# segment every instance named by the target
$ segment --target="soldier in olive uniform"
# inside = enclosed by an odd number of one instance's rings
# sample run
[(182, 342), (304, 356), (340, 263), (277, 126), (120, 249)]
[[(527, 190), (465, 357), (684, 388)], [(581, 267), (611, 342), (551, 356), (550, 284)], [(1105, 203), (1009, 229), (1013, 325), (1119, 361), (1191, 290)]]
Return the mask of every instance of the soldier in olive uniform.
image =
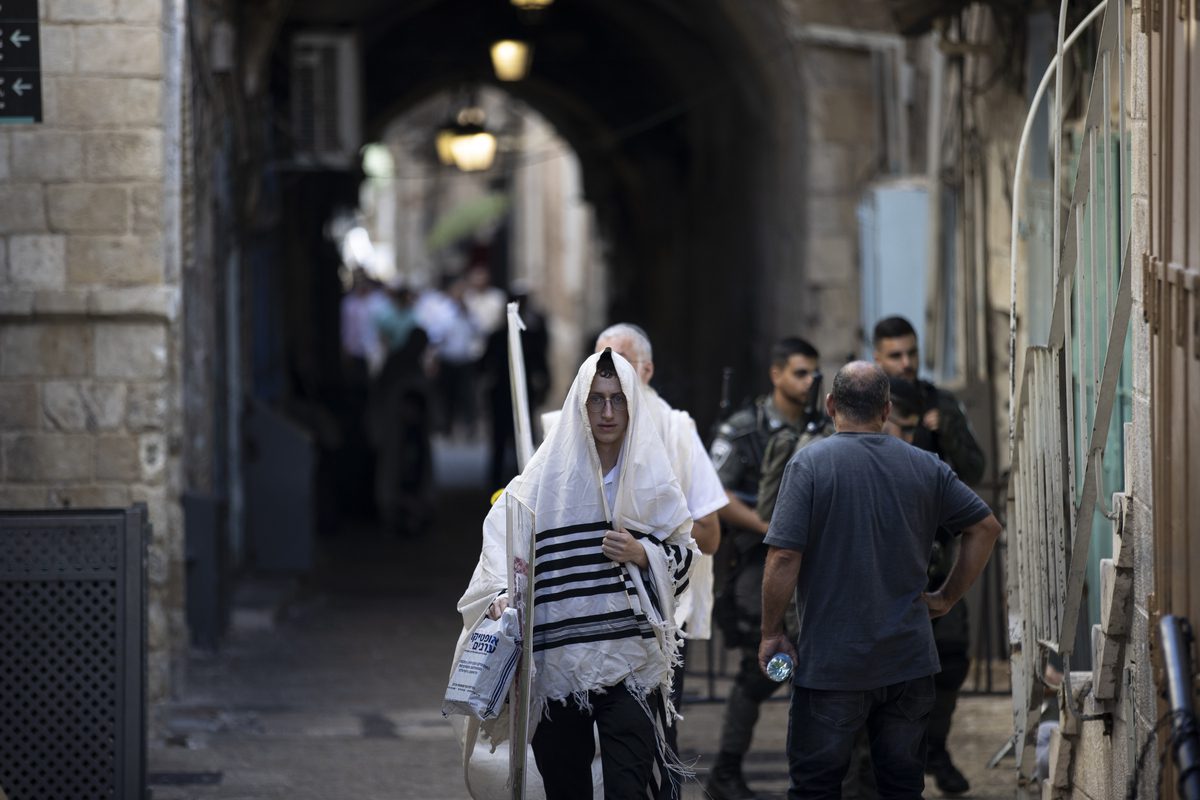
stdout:
[[(761, 703), (783, 684), (768, 680), (759, 669), (757, 654), (760, 630), (762, 573), (767, 549), (762, 540), (768, 526), (756, 511), (760, 473), (764, 453), (772, 436), (785, 428), (803, 430), (808, 421), (805, 414), (819, 358), (816, 348), (801, 338), (791, 337), (780, 340), (772, 349), (770, 376), (774, 391), (758, 399), (753, 407), (737, 412), (721, 425), (711, 447), (712, 458), (730, 503), (717, 513), (729, 533), (735, 560), (729, 578), (717, 602), (714, 615), (729, 647), (740, 647), (740, 666), (725, 709), (718, 754), (705, 789), (714, 800), (750, 800), (757, 795), (746, 785), (742, 772), (742, 761), (750, 746)], [(789, 627), (796, 628), (793, 612)]]
[[(960, 480), (969, 485), (977, 484), (984, 475), (985, 460), (961, 405), (953, 394), (917, 377), (918, 345), (915, 331), (907, 320), (901, 317), (888, 317), (878, 323), (874, 330), (875, 361), (892, 379), (892, 432), (916, 446), (935, 453), (955, 471)], [(970, 790), (969, 782), (952, 762), (946, 745), (959, 690), (969, 670), (969, 629), (966, 602), (959, 602), (947, 615), (933, 620), (934, 636), (942, 669), (935, 678), (936, 700), (929, 720), (927, 772), (933, 775), (938, 789), (946, 794), (960, 794)], [(930, 585), (936, 588), (945, 579), (956, 558), (956, 538), (950, 531), (938, 530), (929, 567)]]

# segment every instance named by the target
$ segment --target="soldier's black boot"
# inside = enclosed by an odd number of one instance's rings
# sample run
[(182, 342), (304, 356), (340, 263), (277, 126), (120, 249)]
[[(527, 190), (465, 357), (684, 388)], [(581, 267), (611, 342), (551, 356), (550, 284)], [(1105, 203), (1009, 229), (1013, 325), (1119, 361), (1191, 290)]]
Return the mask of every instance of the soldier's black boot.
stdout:
[(742, 774), (741, 755), (728, 752), (719, 752), (705, 787), (706, 794), (713, 800), (754, 800), (757, 796), (746, 784)]
[(948, 751), (943, 749), (935, 751), (931, 748), (928, 754), (925, 770), (926, 774), (933, 775), (938, 790), (947, 795), (958, 795), (969, 791), (970, 785), (966, 778), (951, 761)]

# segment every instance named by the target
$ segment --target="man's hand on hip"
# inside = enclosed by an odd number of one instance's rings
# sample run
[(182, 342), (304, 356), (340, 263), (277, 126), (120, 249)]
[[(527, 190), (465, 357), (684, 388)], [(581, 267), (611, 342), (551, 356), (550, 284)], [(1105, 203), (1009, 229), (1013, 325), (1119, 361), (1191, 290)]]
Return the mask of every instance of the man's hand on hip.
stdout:
[(929, 610), (929, 614), (931, 618), (936, 618), (946, 615), (953, 606), (955, 604), (946, 598), (940, 591), (930, 593), (928, 592), (922, 593), (922, 599), (926, 604)]

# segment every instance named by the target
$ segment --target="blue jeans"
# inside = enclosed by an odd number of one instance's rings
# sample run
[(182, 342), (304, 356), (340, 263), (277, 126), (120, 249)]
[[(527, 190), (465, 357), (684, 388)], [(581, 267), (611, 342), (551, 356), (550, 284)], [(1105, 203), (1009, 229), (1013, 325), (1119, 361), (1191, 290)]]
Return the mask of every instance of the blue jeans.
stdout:
[(866, 725), (879, 798), (921, 798), (923, 793), (928, 718), (935, 699), (934, 679), (932, 675), (871, 690), (835, 691), (794, 687), (789, 717), (788, 748), (790, 783), (788, 800), (804, 798), (840, 798), (842, 781), (849, 767), (856, 734)]

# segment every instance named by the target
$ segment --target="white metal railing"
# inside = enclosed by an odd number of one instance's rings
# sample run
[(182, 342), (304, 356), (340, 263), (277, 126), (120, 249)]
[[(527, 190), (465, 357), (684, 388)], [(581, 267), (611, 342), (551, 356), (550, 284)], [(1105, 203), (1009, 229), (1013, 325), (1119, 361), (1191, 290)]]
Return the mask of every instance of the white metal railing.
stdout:
[[(1011, 392), (1009, 514), (1009, 596), (1014, 712), (1018, 766), (1026, 774), (1032, 773), (1037, 714), (1043, 696), (1041, 680), (1048, 651), (1057, 652), (1068, 665), (1075, 641), (1098, 492), (1099, 476), (1127, 334), (1131, 301), (1129, 259), (1129, 136), (1126, 128), (1125, 97), (1128, 81), (1124, 1), (1107, 0), (1092, 80), (1073, 190), (1069, 205), (1061, 204), (1062, 76), (1057, 76), (1055, 99), (1054, 301), (1048, 345), (1027, 348), (1018, 396), (1015, 369), (1009, 374)], [(1100, 12), (1099, 5), (1070, 37), (1065, 37), (1066, 0), (1062, 2), (1057, 56), (1039, 87), (1039, 97), (1069, 46)], [(1014, 297), (1019, 193), (1013, 198), (1013, 303), (1010, 324), (1010, 352), (1015, 366), (1017, 311)], [(1031, 124), (1026, 121), (1014, 183), (1019, 192), (1024, 145)]]

